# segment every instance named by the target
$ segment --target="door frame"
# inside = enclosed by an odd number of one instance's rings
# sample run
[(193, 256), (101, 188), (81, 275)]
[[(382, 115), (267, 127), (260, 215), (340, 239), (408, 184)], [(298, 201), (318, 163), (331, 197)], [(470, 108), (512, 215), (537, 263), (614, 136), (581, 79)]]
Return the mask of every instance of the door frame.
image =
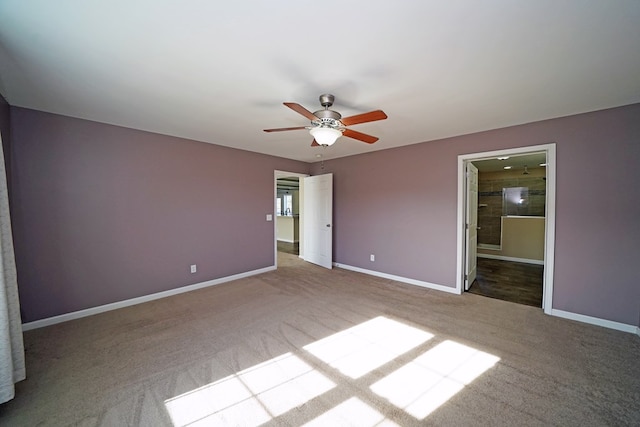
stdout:
[(277, 246), (277, 211), (276, 213), (277, 205), (277, 182), (278, 178), (291, 177), (298, 177), (300, 185), (299, 190), (299, 247), (300, 249), (299, 256), (303, 258), (303, 249), (304, 233), (303, 229), (304, 221), (304, 211), (302, 207), (303, 206), (304, 196), (303, 182), (302, 178), (310, 176), (309, 174), (290, 172), (278, 170), (274, 170), (273, 191), (274, 191), (273, 198), (273, 210), (272, 208), (273, 215), (274, 247), (274, 265), (277, 270), (277, 261), (278, 257)]
[(466, 188), (465, 179), (466, 163), (481, 160), (503, 156), (519, 155), (537, 152), (546, 152), (546, 186), (544, 267), (543, 284), (543, 299), (542, 306), (545, 314), (551, 314), (553, 309), (553, 289), (554, 267), (555, 237), (556, 195), (556, 143), (549, 143), (540, 145), (465, 154), (458, 156), (458, 180), (457, 221), (457, 265), (456, 292), (462, 294), (464, 288), (465, 252)]

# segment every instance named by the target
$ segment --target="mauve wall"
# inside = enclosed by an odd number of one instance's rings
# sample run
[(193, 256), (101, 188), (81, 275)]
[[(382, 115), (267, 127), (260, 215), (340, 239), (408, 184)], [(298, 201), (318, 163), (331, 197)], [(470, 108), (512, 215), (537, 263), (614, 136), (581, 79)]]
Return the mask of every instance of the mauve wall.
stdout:
[[(640, 190), (638, 170), (640, 163), (640, 103), (630, 106), (545, 121), (327, 161), (323, 172), (318, 164), (313, 165), (313, 173), (334, 172), (334, 262), (453, 287), (456, 280), (457, 155), (557, 142), (557, 188), (555, 270), (553, 308), (633, 325), (640, 324), (640, 287), (636, 268), (640, 254)], [(377, 255), (374, 263), (369, 261), (369, 254)]]
[[(11, 107), (12, 159), (12, 208), (15, 244), (23, 321), (27, 322), (271, 266), (274, 260), (274, 222), (266, 222), (265, 215), (274, 211), (274, 169), (308, 173), (309, 164), (254, 153), (30, 110)], [(189, 274), (190, 264), (197, 264), (197, 274)]]

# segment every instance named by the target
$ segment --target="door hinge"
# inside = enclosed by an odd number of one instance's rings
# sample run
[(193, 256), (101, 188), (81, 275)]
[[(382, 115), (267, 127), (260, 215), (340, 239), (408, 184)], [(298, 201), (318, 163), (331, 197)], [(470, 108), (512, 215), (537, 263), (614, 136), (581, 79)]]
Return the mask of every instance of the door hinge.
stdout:
[(467, 224), (469, 223), (465, 224), (465, 229), (469, 229), (469, 224)]
[(468, 276), (466, 273), (464, 276), (464, 281), (467, 281), (468, 280)]

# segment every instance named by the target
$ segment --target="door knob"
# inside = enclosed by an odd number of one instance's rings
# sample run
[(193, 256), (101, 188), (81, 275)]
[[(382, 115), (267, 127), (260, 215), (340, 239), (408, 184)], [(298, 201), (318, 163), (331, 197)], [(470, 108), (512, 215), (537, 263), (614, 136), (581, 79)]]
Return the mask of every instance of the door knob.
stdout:
[(326, 227), (330, 227), (330, 224), (326, 224)]

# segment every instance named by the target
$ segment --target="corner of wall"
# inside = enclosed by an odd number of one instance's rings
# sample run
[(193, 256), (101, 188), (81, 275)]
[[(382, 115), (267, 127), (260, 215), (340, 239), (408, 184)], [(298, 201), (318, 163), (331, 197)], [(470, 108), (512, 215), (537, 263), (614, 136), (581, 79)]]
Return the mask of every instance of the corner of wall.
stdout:
[(2, 149), (4, 160), (7, 183), (9, 194), (9, 198), (11, 198), (11, 106), (0, 92), (0, 138), (2, 142)]

